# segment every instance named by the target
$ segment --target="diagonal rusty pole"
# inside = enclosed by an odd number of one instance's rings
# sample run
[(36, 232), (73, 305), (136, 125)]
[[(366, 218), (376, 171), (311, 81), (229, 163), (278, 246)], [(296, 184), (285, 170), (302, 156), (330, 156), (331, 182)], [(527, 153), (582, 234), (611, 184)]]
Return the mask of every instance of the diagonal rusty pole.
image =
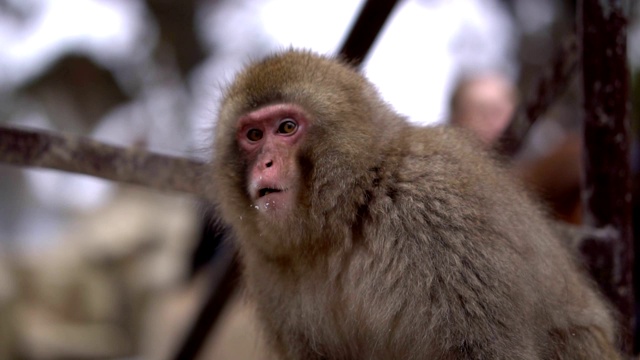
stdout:
[(629, 73), (627, 61), (627, 2), (619, 0), (580, 0), (579, 5), (578, 20), (579, 43), (582, 59), (583, 114), (584, 118), (583, 195), (585, 225), (594, 229), (598, 235), (588, 237), (583, 244), (582, 251), (591, 272), (600, 285), (603, 292), (619, 311), (620, 347), (627, 356), (632, 356), (635, 313), (632, 284), (633, 244), (631, 225), (631, 186), (629, 145), (630, 139), (629, 104)]
[(348, 37), (340, 48), (339, 53), (341, 57), (348, 60), (353, 64), (359, 66), (363, 62), (391, 13), (397, 4), (399, 0), (368, 0), (362, 8), (356, 21), (350, 30)]

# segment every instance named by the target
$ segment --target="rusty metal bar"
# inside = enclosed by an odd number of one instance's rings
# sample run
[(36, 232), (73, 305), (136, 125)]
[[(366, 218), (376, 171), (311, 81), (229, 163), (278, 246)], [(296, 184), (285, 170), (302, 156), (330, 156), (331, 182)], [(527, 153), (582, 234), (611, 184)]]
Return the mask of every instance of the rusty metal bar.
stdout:
[(610, 299), (619, 312), (620, 346), (625, 355), (632, 356), (634, 328), (634, 304), (632, 283), (633, 245), (631, 226), (631, 182), (630, 171), (629, 74), (627, 60), (627, 9), (624, 0), (581, 0), (579, 4), (578, 23), (582, 61), (583, 113), (584, 118), (583, 197), (585, 226), (594, 228), (599, 235), (588, 237), (583, 244), (582, 251), (590, 270), (606, 296)]
[(368, 0), (361, 10), (357, 20), (351, 29), (348, 38), (341, 47), (339, 53), (343, 58), (358, 66), (364, 61), (371, 47), (395, 6), (399, 0)]
[(194, 320), (193, 324), (186, 334), (183, 342), (176, 352), (173, 358), (179, 360), (195, 359), (205, 343), (212, 329), (227, 303), (235, 291), (240, 275), (239, 265), (235, 256), (236, 252), (230, 243), (226, 243), (218, 250), (212, 271), (213, 276), (209, 290), (204, 302)]
[(205, 197), (205, 192), (200, 181), (207, 165), (199, 161), (159, 154), (133, 148), (123, 148), (106, 144), (93, 140), (73, 135), (58, 135), (50, 132), (39, 130), (13, 128), (0, 126), (0, 162), (15, 165), (41, 167), (94, 176), (105, 179), (143, 186), (153, 189), (183, 192)]

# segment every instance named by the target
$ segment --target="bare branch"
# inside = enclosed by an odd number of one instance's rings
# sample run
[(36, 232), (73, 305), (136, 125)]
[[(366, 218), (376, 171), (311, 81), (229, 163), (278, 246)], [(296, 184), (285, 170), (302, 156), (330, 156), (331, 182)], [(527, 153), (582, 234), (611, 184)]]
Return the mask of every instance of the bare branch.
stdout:
[(153, 189), (183, 192), (205, 197), (202, 180), (205, 169), (205, 163), (195, 160), (158, 154), (132, 148), (123, 148), (104, 144), (93, 140), (71, 135), (56, 135), (50, 132), (0, 127), (0, 162), (21, 166), (30, 166), (54, 169), (93, 176), (114, 181), (145, 186)]

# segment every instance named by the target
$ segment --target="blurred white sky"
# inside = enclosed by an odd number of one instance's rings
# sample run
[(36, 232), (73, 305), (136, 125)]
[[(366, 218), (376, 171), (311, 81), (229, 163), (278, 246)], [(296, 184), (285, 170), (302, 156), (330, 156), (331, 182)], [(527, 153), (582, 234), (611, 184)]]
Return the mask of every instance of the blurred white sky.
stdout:
[[(456, 73), (463, 67), (508, 67), (513, 30), (508, 18), (494, 0), (404, 0), (399, 4), (365, 64), (365, 72), (378, 87), (386, 100), (400, 112), (416, 122), (427, 124), (442, 120), (446, 115), (446, 104)], [(364, 0), (231, 0), (202, 10), (197, 17), (205, 46), (214, 53), (190, 78), (193, 137), (192, 149), (206, 147), (212, 135), (207, 132), (211, 127), (221, 86), (229, 81), (237, 70), (250, 59), (290, 46), (312, 49), (320, 53), (333, 54), (340, 46)], [(23, 82), (43, 72), (61, 56), (68, 52), (86, 54), (107, 68), (114, 62), (131, 61), (131, 56), (146, 56), (134, 50), (153, 46), (154, 30), (147, 27), (148, 14), (143, 1), (136, 0), (11, 0), (20, 7), (36, 6), (38, 13), (25, 24), (13, 23), (6, 18), (0, 18), (0, 90)], [(89, 177), (44, 170), (24, 171), (33, 196), (41, 205), (23, 216), (24, 224), (18, 226), (21, 243), (41, 244), (50, 242), (57, 232), (64, 230), (64, 222), (54, 209), (86, 210), (99, 206), (109, 200), (113, 185), (109, 182)], [(147, 110), (161, 104), (175, 104), (166, 96), (177, 97), (185, 95), (182, 89), (145, 91), (144, 97), (108, 114), (92, 136), (126, 146), (140, 132), (148, 132), (146, 140), (158, 150), (170, 150), (177, 142), (175, 124), (181, 121), (169, 108), (151, 114)], [(19, 123), (48, 128), (47, 121), (38, 113), (31, 113)], [(39, 226), (31, 226), (36, 218)]]
[[(511, 59), (516, 30), (497, 0), (402, 0), (398, 6), (364, 65), (364, 71), (389, 103), (398, 111), (417, 123), (430, 124), (446, 119), (448, 99), (457, 75), (462, 71), (500, 69), (516, 74), (516, 66)], [(191, 120), (194, 135), (191, 148), (205, 148), (212, 135), (207, 133), (215, 116), (217, 98), (220, 89), (247, 60), (290, 46), (312, 49), (320, 53), (333, 54), (340, 46), (364, 0), (222, 0), (211, 8), (203, 8), (197, 16), (204, 45), (215, 54), (195, 70), (189, 80), (191, 88), (190, 96)], [(39, 12), (25, 24), (0, 16), (0, 91), (36, 76), (68, 51), (86, 54), (107, 68), (114, 62), (126, 62), (137, 56), (148, 56), (155, 40), (154, 29), (147, 27), (149, 16), (142, 0), (8, 0), (20, 7), (35, 7)], [(52, 210), (58, 207), (73, 209), (89, 209), (108, 201), (113, 184), (99, 179), (43, 170), (25, 170), (33, 194), (44, 207), (27, 216), (21, 234), (22, 240), (39, 242), (38, 238), (53, 238), (61, 223)], [(171, 110), (186, 94), (183, 89), (172, 90), (165, 88), (145, 92), (143, 97), (108, 114), (92, 136), (126, 146), (141, 132), (148, 132), (146, 141), (160, 151), (179, 147), (174, 124), (181, 122)], [(553, 0), (525, 0), (514, 3), (523, 29), (532, 31), (544, 25), (552, 16)], [(640, 22), (630, 28), (630, 57), (633, 65), (640, 63)], [(25, 116), (20, 123), (47, 128), (47, 119), (35, 112)]]
[[(365, 72), (378, 87), (387, 101), (413, 121), (428, 124), (444, 119), (447, 114), (447, 101), (456, 75), (462, 70), (497, 67), (514, 73), (515, 67), (510, 56), (516, 30), (496, 0), (405, 0), (400, 2), (365, 64)], [(194, 96), (205, 96), (211, 102), (211, 91), (218, 91), (218, 84), (227, 82), (248, 59), (288, 46), (309, 48), (322, 53), (335, 53), (364, 0), (232, 0), (200, 13), (200, 27), (204, 42), (216, 50), (216, 57), (207, 62), (196, 74), (196, 88), (205, 92)], [(10, 0), (22, 7), (36, 6), (40, 12), (24, 27), (0, 18), (0, 88), (20, 82), (42, 71), (58, 57), (71, 50), (83, 53), (106, 65), (113, 59), (125, 59), (132, 56), (144, 43), (146, 13), (144, 3), (139, 0)], [(550, 20), (552, 13), (550, 0), (535, 1), (517, 1), (516, 13), (524, 12), (522, 27), (531, 30)], [(640, 26), (630, 28), (630, 53), (632, 61), (640, 59), (640, 40)], [(194, 111), (197, 122), (210, 121), (212, 107), (209, 103), (204, 112)]]
[[(428, 124), (443, 120), (447, 114), (447, 100), (457, 73), (462, 69), (499, 67), (513, 70), (510, 51), (515, 34), (512, 24), (496, 0), (404, 0), (399, 4), (365, 64), (365, 72), (391, 105), (415, 122)], [(214, 54), (190, 77), (192, 120), (194, 137), (192, 149), (205, 147), (212, 136), (203, 130), (210, 129), (216, 109), (216, 100), (220, 89), (247, 60), (290, 46), (312, 49), (321, 53), (332, 54), (339, 48), (364, 0), (230, 0), (201, 11), (198, 18), (205, 47), (212, 49)], [(42, 72), (62, 55), (71, 51), (88, 55), (107, 68), (112, 61), (128, 61), (140, 48), (153, 46), (154, 36), (147, 26), (148, 14), (143, 1), (137, 0), (11, 0), (19, 6), (36, 6), (40, 11), (25, 24), (17, 24), (0, 17), (0, 89), (20, 83)], [(34, 197), (45, 207), (32, 211), (19, 231), (22, 242), (41, 243), (55, 237), (55, 228), (62, 229), (64, 222), (59, 220), (53, 211), (56, 207), (81, 210), (99, 206), (110, 198), (112, 184), (99, 179), (43, 170), (25, 171)], [(172, 141), (167, 134), (175, 136), (180, 132), (170, 130), (183, 119), (175, 119), (175, 114), (166, 109), (151, 115), (144, 110), (159, 104), (173, 104), (167, 97), (185, 95), (179, 91), (164, 90), (146, 92), (143, 99), (138, 99), (107, 115), (94, 134), (98, 138), (124, 145), (133, 138), (137, 127), (150, 132), (147, 139), (157, 150), (170, 149)], [(24, 120), (39, 127), (47, 127), (45, 118), (35, 122)], [(145, 124), (132, 123), (132, 118), (142, 118)], [(34, 217), (38, 217), (37, 223), (48, 226), (33, 227)], [(29, 115), (38, 119), (38, 113)]]
[(0, 21), (0, 84), (5, 86), (20, 82), (43, 70), (49, 64), (65, 53), (72, 51), (84, 53), (103, 63), (110, 59), (131, 56), (135, 47), (140, 45), (137, 41), (143, 24), (142, 20), (143, 8), (138, 1), (118, 0), (13, 0), (24, 7), (34, 6), (39, 10), (36, 16), (30, 19), (26, 26), (12, 23), (8, 21)]
[[(446, 101), (456, 72), (462, 67), (510, 67), (509, 51), (513, 30), (508, 18), (494, 0), (406, 0), (401, 2), (365, 65), (365, 71), (389, 102), (400, 112), (421, 123), (431, 123), (446, 116)], [(132, 55), (142, 35), (145, 14), (142, 2), (130, 0), (15, 0), (26, 6), (33, 4), (41, 6), (39, 15), (26, 27), (18, 28), (7, 21), (0, 24), (0, 84), (10, 84), (22, 81), (43, 69), (60, 55), (70, 50), (82, 52), (103, 63)], [(314, 1), (288, 0), (239, 0), (227, 2), (202, 16), (201, 26), (205, 42), (216, 47), (218, 57), (211, 62), (205, 80), (216, 84), (227, 80), (249, 56), (255, 56), (290, 45), (313, 49), (322, 53), (333, 53), (340, 44), (361, 4), (362, 0), (336, 0)]]
[[(418, 123), (427, 124), (442, 120), (447, 114), (447, 100), (457, 72), (462, 68), (483, 68), (498, 67), (513, 71), (510, 50), (515, 33), (509, 18), (494, 0), (406, 0), (400, 2), (367, 60), (364, 69), (371, 81), (377, 85), (384, 98), (401, 113)], [(289, 46), (309, 48), (321, 53), (333, 54), (341, 44), (362, 4), (363, 0), (336, 0), (314, 1), (286, 0), (241, 0), (227, 3), (214, 9), (203, 27), (206, 41), (221, 54), (210, 63), (208, 80), (213, 79), (227, 81), (245, 62), (237, 59), (246, 59), (249, 55), (256, 56)]]

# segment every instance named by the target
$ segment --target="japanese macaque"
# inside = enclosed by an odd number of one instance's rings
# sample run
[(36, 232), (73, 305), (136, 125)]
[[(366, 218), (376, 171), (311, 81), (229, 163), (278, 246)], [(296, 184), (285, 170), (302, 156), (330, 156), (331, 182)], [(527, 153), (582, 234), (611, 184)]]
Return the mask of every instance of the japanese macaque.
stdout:
[(467, 129), (478, 138), (479, 142), (488, 148), (494, 147), (508, 126), (515, 111), (517, 103), (517, 95), (513, 84), (504, 73), (487, 71), (474, 74), (468, 74), (460, 78), (453, 92), (450, 105), (451, 115), (450, 121), (452, 125), (458, 126)]
[(248, 293), (255, 299), (263, 328), (280, 359), (616, 359), (616, 337), (611, 312), (565, 247), (561, 244), (541, 211), (492, 159), (456, 129), (443, 127), (423, 128), (412, 125), (382, 100), (373, 85), (348, 64), (312, 53), (292, 50), (258, 61), (241, 72), (225, 92), (216, 129), (211, 184), (224, 220), (230, 224), (238, 241)]

